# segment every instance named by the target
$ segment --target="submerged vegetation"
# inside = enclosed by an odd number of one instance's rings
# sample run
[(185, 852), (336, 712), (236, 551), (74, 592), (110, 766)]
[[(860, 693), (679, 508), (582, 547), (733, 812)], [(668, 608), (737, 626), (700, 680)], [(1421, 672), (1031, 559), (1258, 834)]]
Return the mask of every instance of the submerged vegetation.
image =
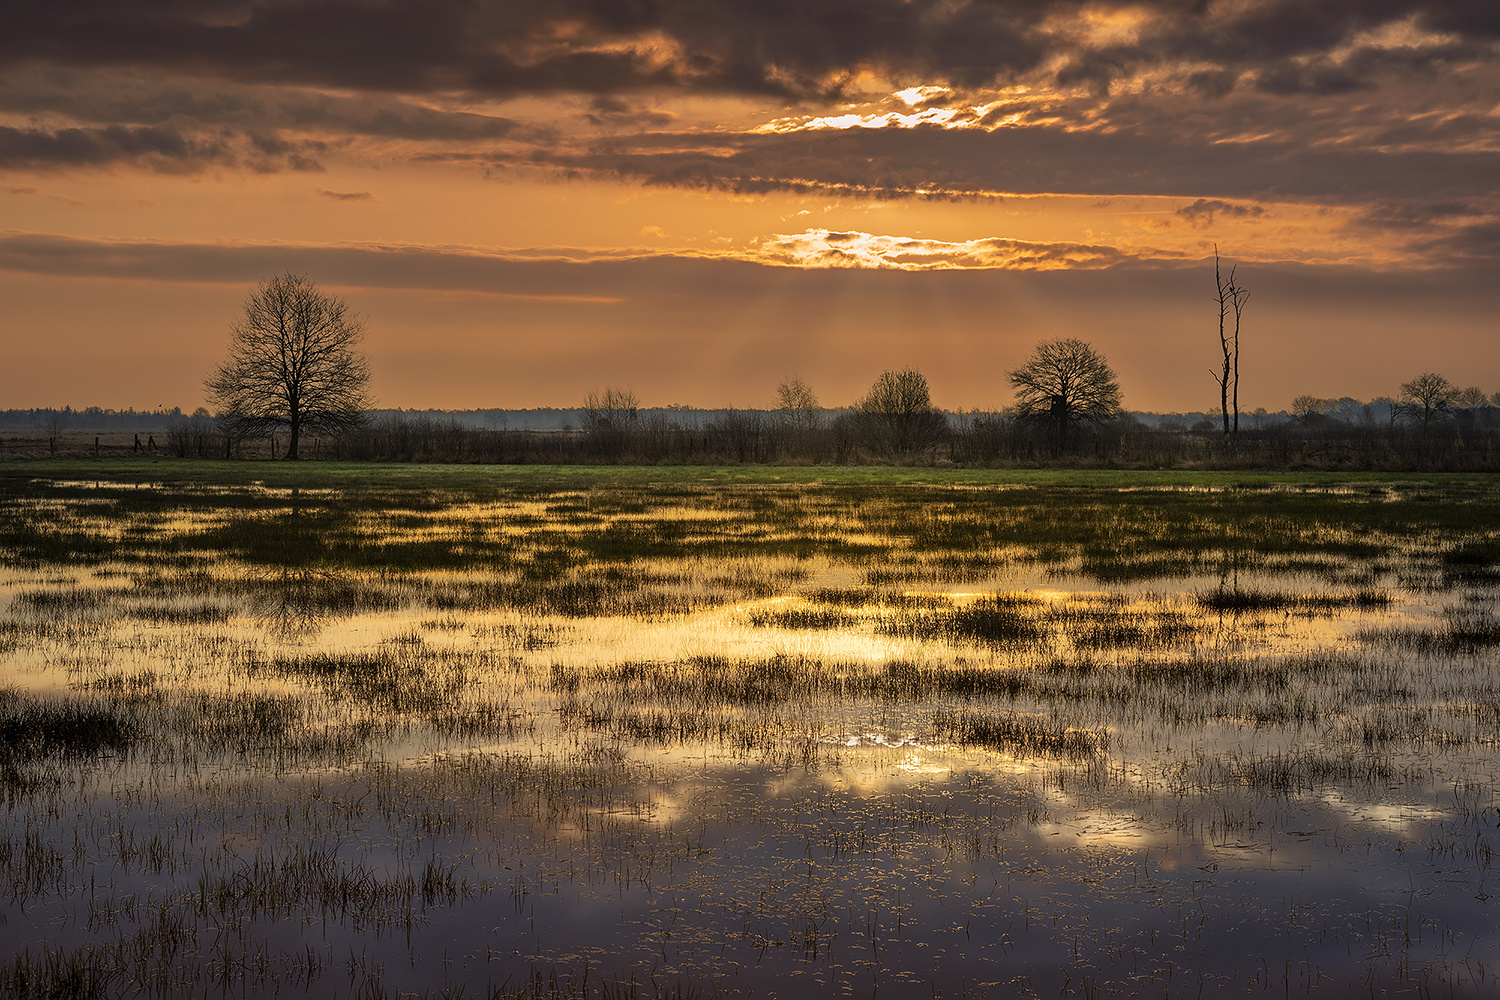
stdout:
[(650, 470), (453, 470), (197, 464), (181, 477), (61, 478), (10, 465), (0, 475), (0, 794), (0, 997), (242, 995), (543, 997), (870, 994), (966, 995), (1201, 993), (1491, 993), (1498, 954), (1490, 868), (1500, 829), (1493, 776), (1500, 761), (1500, 490), (1487, 480), (1101, 477)]

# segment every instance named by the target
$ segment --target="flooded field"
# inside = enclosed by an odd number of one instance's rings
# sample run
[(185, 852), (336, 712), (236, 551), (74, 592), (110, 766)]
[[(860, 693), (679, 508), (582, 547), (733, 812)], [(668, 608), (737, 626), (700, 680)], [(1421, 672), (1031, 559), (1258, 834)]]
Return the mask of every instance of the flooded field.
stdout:
[(1123, 474), (1113, 483), (902, 481), (732, 482), (708, 472), (480, 471), (455, 479), (281, 473), (273, 483), (247, 481), (242, 464), (220, 482), (6, 475), (0, 513), (0, 996), (624, 997), (629, 996), (1491, 996), (1500, 993), (1500, 887), (1491, 863), (1500, 840), (1500, 482), (1476, 479), (1237, 486)]

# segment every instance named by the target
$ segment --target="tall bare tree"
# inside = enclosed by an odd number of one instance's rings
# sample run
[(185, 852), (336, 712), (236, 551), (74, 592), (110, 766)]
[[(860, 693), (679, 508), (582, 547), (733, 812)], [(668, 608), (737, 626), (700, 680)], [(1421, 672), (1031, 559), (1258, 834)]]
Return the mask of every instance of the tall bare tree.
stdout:
[(1122, 399), (1116, 375), (1106, 360), (1087, 343), (1075, 338), (1065, 338), (1039, 343), (1031, 357), (1020, 367), (1008, 373), (1008, 378), (1016, 393), (1015, 411), (1020, 417), (1051, 422), (1057, 430), (1059, 446), (1065, 446), (1070, 426), (1080, 422), (1105, 420), (1119, 413)]
[[(1250, 291), (1236, 281), (1236, 267), (1231, 267), (1227, 275), (1223, 274), (1217, 245), (1215, 245), (1215, 271), (1219, 319), (1219, 336), (1223, 358), (1221, 371), (1212, 373), (1221, 390), (1221, 406), (1225, 442), (1237, 442), (1239, 417), (1238, 398), (1239, 364), (1239, 345), (1242, 314)], [(1232, 315), (1232, 329), (1229, 324)]]
[(269, 432), (284, 426), (290, 431), (286, 459), (298, 459), (300, 437), (309, 430), (336, 432), (360, 425), (371, 402), (368, 392), (369, 364), (359, 349), (365, 326), (342, 299), (322, 294), (306, 276), (288, 273), (265, 280), (246, 300), (243, 316), (231, 327), (228, 357), (205, 382), (210, 402), (243, 433)]

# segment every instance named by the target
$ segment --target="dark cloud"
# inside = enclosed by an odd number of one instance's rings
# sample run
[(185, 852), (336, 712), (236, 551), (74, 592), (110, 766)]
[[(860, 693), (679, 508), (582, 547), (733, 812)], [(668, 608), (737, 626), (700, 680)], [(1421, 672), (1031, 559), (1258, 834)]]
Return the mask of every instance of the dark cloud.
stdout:
[(1265, 214), (1264, 208), (1257, 205), (1240, 205), (1221, 200), (1200, 198), (1193, 203), (1175, 210), (1175, 214), (1181, 216), (1194, 226), (1205, 226), (1212, 225), (1217, 214), (1239, 218), (1259, 217)]
[(1494, 199), (1458, 200), (1447, 201), (1413, 198), (1379, 202), (1367, 207), (1349, 226), (1356, 232), (1375, 232), (1394, 235), (1410, 253), (1431, 266), (1464, 267), (1476, 262), (1500, 259), (1500, 206)]
[(1440, 201), (1412, 200), (1408, 201), (1383, 201), (1367, 208), (1361, 220), (1361, 224), (1383, 229), (1429, 229), (1434, 225), (1447, 223), (1456, 219), (1484, 214), (1483, 209), (1471, 203), (1459, 201)]
[(230, 163), (236, 158), (225, 141), (183, 135), (171, 128), (110, 126), (100, 128), (22, 129), (0, 126), (0, 169), (44, 169), (60, 167), (98, 167), (121, 163), (133, 163), (168, 171), (195, 170), (207, 165)]
[[(1500, 165), (1500, 123), (1491, 112), (1499, 79), (1496, 17), (1460, 0), (1257, 0), (1205, 4), (1188, 0), (603, 0), (519, 4), (492, 0), (168, 0), (143, 5), (97, 0), (39, 3), (0, 0), (0, 108), (13, 116), (0, 136), (0, 169), (133, 164), (184, 172), (229, 164), (256, 171), (315, 170), (332, 155), (465, 162), (659, 186), (752, 194), (791, 192), (867, 198), (973, 198), (1013, 192), (1164, 195), (1207, 203), (1276, 198), (1351, 203), (1410, 199), (1457, 200), (1488, 195)], [(762, 134), (709, 127), (670, 103), (685, 94), (769, 95), (791, 116), (828, 112), (830, 98), (868, 109), (857, 89), (875, 76), (899, 84), (951, 86), (921, 93), (908, 107), (889, 98), (880, 111), (956, 109), (945, 127), (824, 129)], [(565, 94), (567, 109), (539, 126), (470, 110), (486, 98)], [(1213, 208), (1182, 212), (1190, 223), (1212, 222)], [(997, 97), (996, 83), (1028, 84)]]
[(338, 201), (349, 202), (365, 201), (372, 202), (376, 200), (374, 194), (368, 191), (350, 192), (342, 192), (334, 191), (323, 188), (317, 188), (316, 193), (323, 197)]
[[(1380, 74), (1413, 70), (1425, 71), (1455, 60), (1494, 60), (1493, 31), (1476, 19), (1452, 16), (1470, 5), (1461, 0), (1433, 3), (1410, 0), (1255, 0), (1242, 4), (1217, 4), (1205, 11), (1161, 17), (1132, 43), (1074, 55), (1074, 61), (1112, 62), (1119, 69), (1111, 76), (1126, 75), (1141, 67), (1171, 63), (1210, 64), (1217, 69), (1194, 71), (1202, 85), (1225, 87), (1242, 72), (1259, 87), (1279, 92), (1318, 93), (1342, 92), (1367, 86)], [(1371, 33), (1396, 26), (1403, 36), (1379, 46), (1367, 40)], [(1434, 30), (1458, 37), (1433, 36)]]
[[(1492, 57), (1496, 17), (1469, 0), (1259, 0), (1243, 4), (1052, 0), (561, 0), (536, 5), (477, 0), (287, 0), (272, 2), (122, 4), (109, 0), (38, 3), (6, 2), (0, 65), (39, 61), (57, 65), (158, 67), (192, 75), (406, 93), (466, 91), (502, 95), (559, 91), (605, 94), (660, 88), (810, 97), (840, 93), (861, 70), (873, 69), (896, 79), (979, 88), (1058, 65), (1058, 79), (1107, 87), (1110, 82), (1168, 62), (1193, 62), (1199, 73), (1250, 71), (1257, 84), (1283, 92), (1364, 86), (1370, 74), (1425, 60)], [(1325, 62), (1373, 29), (1405, 21), (1455, 38), (1414, 40), (1388, 61), (1372, 51), (1359, 59)], [(1102, 45), (1067, 27), (1087, 8), (1089, 15), (1145, 13), (1130, 39)]]
[(1310, 94), (1317, 95), (1340, 94), (1374, 87), (1374, 83), (1368, 77), (1356, 72), (1350, 67), (1331, 64), (1325, 61), (1308, 65), (1283, 62), (1264, 69), (1255, 78), (1256, 87), (1274, 94)]
[[(630, 296), (633, 281), (631, 255), (572, 256), (566, 251), (542, 254), (506, 254), (411, 246), (185, 243), (89, 239), (43, 234), (0, 234), (0, 270), (70, 277), (101, 277), (187, 283), (252, 284), (269, 274), (291, 271), (315, 274), (320, 282), (335, 286), (482, 292), (501, 295), (568, 297), (583, 295)], [(594, 292), (580, 292), (580, 281), (609, 265), (614, 276), (606, 281), (583, 282)]]
[(597, 125), (617, 128), (622, 127), (657, 128), (668, 126), (678, 118), (674, 113), (656, 108), (645, 107), (612, 95), (596, 95), (591, 102), (585, 116), (591, 122)]
[(1500, 219), (1492, 218), (1486, 221), (1457, 226), (1438, 231), (1440, 235), (1418, 242), (1416, 249), (1450, 264), (1471, 261), (1488, 261), (1493, 267), (1493, 262), (1500, 259)]
[(264, 88), (219, 81), (193, 81), (122, 70), (71, 70), (54, 68), (47, 71), (13, 70), (0, 87), (0, 110), (29, 116), (50, 113), (64, 115), (78, 123), (166, 126), (226, 127), (237, 130), (322, 132), (415, 140), (491, 140), (538, 135), (537, 130), (508, 118), (465, 111), (442, 110), (397, 97), (378, 94), (332, 95), (302, 88)]
[(259, 173), (291, 171), (320, 172), (324, 169), (316, 158), (326, 147), (321, 142), (302, 140), (291, 141), (272, 134), (228, 135), (206, 131), (192, 133), (173, 127), (115, 126), (93, 128), (19, 129), (0, 125), (0, 170), (53, 170), (71, 168), (104, 168), (120, 165), (138, 166), (164, 173), (193, 173), (217, 166), (236, 166)]
[(657, 134), (604, 140), (581, 150), (545, 150), (496, 161), (507, 166), (535, 165), (583, 174), (614, 176), (657, 186), (760, 193), (773, 190), (906, 198), (922, 191), (947, 198), (1003, 193), (1074, 193), (1098, 195), (1186, 195), (1214, 199), (1317, 199), (1344, 201), (1409, 197), (1417, 177), (1427, 198), (1488, 196), (1500, 171), (1500, 152), (1376, 151), (1355, 146), (1311, 147), (1292, 139), (1234, 143), (1142, 131), (1067, 131), (1045, 126), (984, 130), (921, 126), (914, 128), (858, 128), (744, 135)]

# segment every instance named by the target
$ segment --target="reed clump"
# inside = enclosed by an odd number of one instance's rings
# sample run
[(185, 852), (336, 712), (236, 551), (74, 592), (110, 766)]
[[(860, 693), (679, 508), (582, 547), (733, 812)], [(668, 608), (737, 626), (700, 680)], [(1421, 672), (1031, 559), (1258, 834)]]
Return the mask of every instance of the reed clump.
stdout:
[(997, 716), (965, 712), (938, 711), (933, 717), (933, 726), (939, 738), (964, 746), (979, 746), (1026, 756), (1038, 756), (1077, 759), (1091, 757), (1107, 750), (1109, 743), (1108, 731), (1079, 729), (1054, 720), (1013, 714)]

